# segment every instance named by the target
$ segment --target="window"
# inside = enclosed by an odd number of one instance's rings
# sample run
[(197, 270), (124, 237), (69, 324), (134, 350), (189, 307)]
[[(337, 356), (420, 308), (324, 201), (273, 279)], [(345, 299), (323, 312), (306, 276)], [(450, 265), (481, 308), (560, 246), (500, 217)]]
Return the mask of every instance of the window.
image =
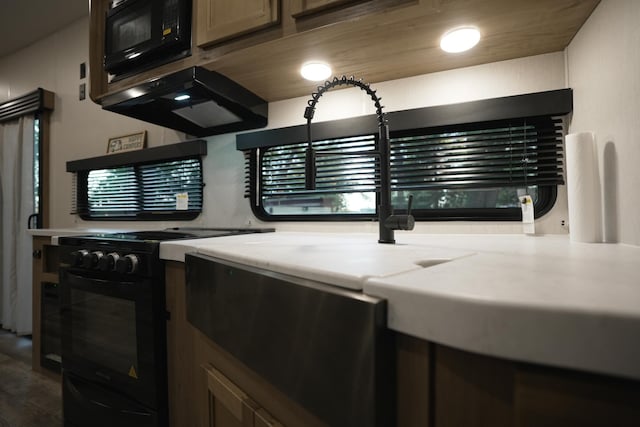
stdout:
[[(270, 147), (261, 154), (260, 169), (261, 180), (260, 184), (261, 204), (266, 213), (273, 215), (369, 214), (375, 214), (376, 162), (373, 157), (348, 157), (337, 155), (319, 157), (317, 163), (318, 168), (316, 190), (312, 191), (305, 191), (305, 178), (304, 171), (306, 142), (296, 144)], [(314, 147), (320, 152), (329, 150), (347, 153), (351, 151), (375, 150), (375, 139), (371, 134), (359, 137), (341, 138), (333, 140), (315, 142)]]
[[(560, 116), (570, 110), (571, 91), (566, 90), (549, 92), (551, 108), (513, 106), (515, 101), (521, 104), (539, 103), (540, 93), (499, 99), (503, 111), (486, 113), (487, 104), (497, 100), (480, 101), (457, 105), (469, 117), (468, 111), (480, 111), (474, 118), (494, 120), (472, 121), (468, 123), (440, 124), (457, 115), (450, 105), (388, 114), (390, 123), (400, 123), (400, 129), (390, 132), (392, 203), (398, 211), (406, 209), (409, 193), (414, 197), (413, 214), (416, 219), (519, 220), (521, 213), (518, 195), (525, 193), (532, 195), (537, 217), (547, 212), (555, 202), (556, 186), (563, 183), (562, 170), (562, 152), (563, 122)], [(373, 157), (354, 157), (335, 154), (317, 157), (317, 190), (311, 191), (304, 190), (304, 151), (307, 145), (303, 133), (294, 131), (302, 126), (280, 130), (256, 132), (248, 137), (238, 136), (238, 148), (245, 150), (248, 181), (247, 194), (258, 217), (269, 220), (317, 219), (374, 219), (376, 214), (377, 160)], [(322, 138), (340, 132), (369, 132), (376, 127), (375, 121), (349, 119), (345, 121), (327, 122), (314, 125), (314, 133), (321, 137), (313, 143), (319, 155), (322, 151), (343, 152), (376, 150), (376, 136), (368, 133), (352, 136)], [(565, 95), (564, 103), (555, 98), (559, 91)], [(519, 117), (521, 111), (528, 114), (544, 114)]]
[[(27, 141), (33, 141), (33, 148), (28, 150), (30, 156), (32, 151), (32, 164), (33, 176), (29, 183), (29, 187), (33, 182), (33, 187), (28, 189), (32, 199), (33, 211), (28, 220), (27, 228), (43, 228), (48, 224), (48, 208), (43, 202), (49, 190), (49, 184), (46, 180), (42, 181), (42, 177), (47, 175), (48, 167), (48, 143), (50, 115), (54, 108), (54, 93), (39, 88), (34, 91), (13, 99), (0, 103), (0, 128), (3, 123), (24, 117), (33, 120), (33, 126), (29, 125), (33, 132), (26, 132), (30, 129), (25, 129), (24, 135)], [(26, 185), (27, 181), (23, 178), (22, 182)]]
[[(41, 193), (42, 191), (40, 183), (41, 171), (41, 153), (42, 149), (41, 138), (41, 120), (37, 114), (34, 118), (33, 131), (34, 129), (33, 152), (33, 196), (34, 216), (36, 214), (37, 222), (41, 222), (40, 214), (41, 210)], [(36, 228), (40, 228), (41, 224), (36, 223)]]
[[(158, 148), (135, 152), (135, 157), (139, 157), (141, 161), (130, 164), (119, 165), (118, 159), (112, 161), (113, 157), (119, 156), (131, 163), (132, 154), (118, 154), (75, 162), (71, 167), (72, 171), (77, 168), (76, 175), (76, 205), (74, 211), (84, 219), (130, 219), (154, 220), (179, 219), (194, 219), (202, 211), (203, 197), (202, 165), (199, 151), (206, 148), (205, 141), (196, 141), (200, 143), (186, 150), (179, 145), (159, 147), (164, 153), (157, 156)], [(155, 157), (154, 161), (149, 161), (149, 157)], [(170, 158), (177, 155), (182, 158)]]

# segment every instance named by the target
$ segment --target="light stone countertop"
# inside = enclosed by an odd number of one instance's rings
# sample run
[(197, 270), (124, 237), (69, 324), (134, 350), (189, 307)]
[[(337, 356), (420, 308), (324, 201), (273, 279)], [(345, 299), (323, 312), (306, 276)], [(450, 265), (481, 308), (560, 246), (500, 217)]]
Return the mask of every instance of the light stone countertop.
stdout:
[(612, 244), (590, 244), (570, 242), (568, 236), (483, 235), (431, 235), (396, 232), (397, 245), (380, 245), (375, 234), (299, 233), (277, 232), (205, 239), (162, 242), (160, 249), (161, 259), (183, 261), (185, 252), (193, 252), (356, 290), (388, 299), (388, 325), (391, 329), (460, 349), (499, 357), (640, 379), (640, 247)]

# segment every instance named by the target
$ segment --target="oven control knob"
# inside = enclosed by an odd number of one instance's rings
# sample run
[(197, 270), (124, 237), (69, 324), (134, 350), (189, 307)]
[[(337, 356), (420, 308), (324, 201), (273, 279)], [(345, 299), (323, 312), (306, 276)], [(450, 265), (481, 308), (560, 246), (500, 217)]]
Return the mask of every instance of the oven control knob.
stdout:
[(118, 253), (113, 252), (106, 255), (102, 257), (98, 260), (98, 269), (102, 271), (106, 272), (114, 270), (116, 265), (117, 261), (120, 257)]
[(84, 249), (82, 249), (71, 252), (69, 256), (70, 256), (69, 262), (71, 266), (79, 266), (83, 264), (84, 257), (89, 254), (88, 250)]
[(87, 268), (88, 269), (97, 267), (100, 259), (104, 256), (104, 253), (100, 251), (95, 251), (90, 253), (88, 251), (83, 257), (83, 267)]
[(139, 265), (139, 261), (137, 256), (132, 254), (127, 254), (117, 260), (115, 265), (116, 271), (122, 274), (133, 274), (137, 272)]

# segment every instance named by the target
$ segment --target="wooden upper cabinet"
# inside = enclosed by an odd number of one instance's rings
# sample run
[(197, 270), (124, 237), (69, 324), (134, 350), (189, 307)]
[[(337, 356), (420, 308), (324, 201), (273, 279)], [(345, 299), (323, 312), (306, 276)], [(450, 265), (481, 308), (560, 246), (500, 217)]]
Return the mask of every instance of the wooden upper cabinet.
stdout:
[(291, 15), (296, 18), (312, 14), (327, 9), (336, 7), (349, 6), (353, 4), (365, 2), (370, 0), (290, 0), (291, 8)]
[(202, 47), (259, 30), (279, 23), (280, 0), (197, 0), (196, 34), (196, 45)]

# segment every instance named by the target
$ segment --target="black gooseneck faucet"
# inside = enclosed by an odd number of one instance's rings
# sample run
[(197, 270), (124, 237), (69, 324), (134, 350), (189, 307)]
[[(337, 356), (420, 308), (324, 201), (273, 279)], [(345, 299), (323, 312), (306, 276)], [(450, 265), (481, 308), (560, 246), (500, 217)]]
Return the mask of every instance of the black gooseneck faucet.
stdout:
[[(391, 244), (395, 243), (394, 230), (410, 230), (414, 228), (415, 221), (411, 213), (413, 196), (409, 195), (407, 215), (394, 215), (391, 200), (390, 157), (389, 130), (385, 115), (382, 110), (381, 99), (371, 87), (360, 79), (356, 80), (353, 76), (349, 77), (343, 76), (341, 78), (335, 77), (330, 81), (326, 81), (324, 85), (317, 87), (317, 92), (312, 93), (312, 99), (308, 101), (308, 105), (305, 109), (304, 116), (307, 120), (307, 132), (308, 146), (305, 153), (305, 189), (310, 190), (315, 190), (316, 176), (316, 157), (324, 155), (365, 156), (376, 156), (379, 160), (379, 172), (380, 176), (378, 213), (379, 229), (379, 243), (386, 243)], [(312, 147), (311, 124), (319, 98), (327, 91), (338, 86), (353, 86), (364, 90), (374, 102), (378, 121), (379, 132), (378, 151), (358, 151), (347, 153), (325, 150), (317, 151)]]

